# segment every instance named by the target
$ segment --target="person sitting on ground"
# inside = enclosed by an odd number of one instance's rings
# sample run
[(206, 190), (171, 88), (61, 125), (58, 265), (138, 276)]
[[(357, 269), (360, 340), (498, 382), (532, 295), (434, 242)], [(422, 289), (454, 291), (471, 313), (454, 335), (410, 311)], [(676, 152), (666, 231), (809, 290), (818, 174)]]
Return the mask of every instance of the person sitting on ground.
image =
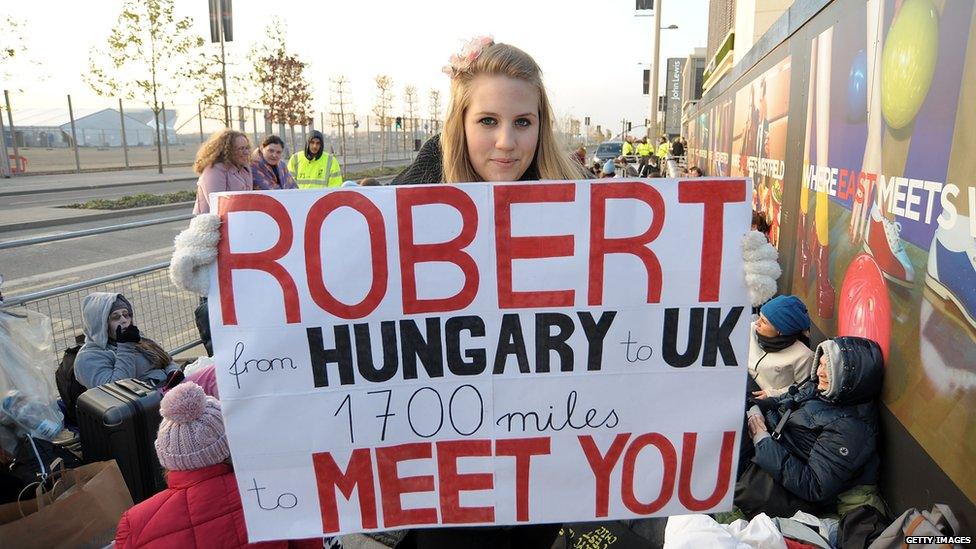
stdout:
[(253, 177), (253, 190), (265, 190), (294, 189), (298, 188), (297, 184), (286, 166), (281, 161), (284, 149), (284, 141), (276, 135), (268, 135), (262, 142), (260, 147), (255, 150), (251, 157), (250, 169)]
[(75, 375), (78, 381), (87, 388), (92, 388), (121, 379), (136, 378), (158, 386), (167, 380), (170, 373), (178, 369), (169, 355), (157, 343), (143, 336), (135, 324), (132, 305), (121, 293), (95, 292), (85, 298), (82, 305), (83, 327), (86, 341), (77, 354), (74, 365)]
[(703, 177), (703, 171), (697, 166), (693, 166), (687, 169), (688, 177), (694, 178)]
[(598, 161), (594, 161), (590, 167), (589, 170), (594, 176), (598, 178), (602, 177), (602, 164)]
[(875, 341), (858, 337), (838, 337), (820, 344), (815, 351), (816, 375), (794, 391), (762, 402), (762, 408), (752, 407), (748, 413), (748, 436), (743, 442), (754, 455), (736, 485), (734, 504), (749, 517), (762, 512), (772, 517), (790, 517), (800, 510), (820, 516), (835, 511), (837, 496), (855, 486), (874, 485), (878, 479), (880, 460), (877, 452), (878, 432), (878, 398), (882, 387), (884, 367), (881, 349)]
[(357, 183), (361, 186), (379, 186), (383, 185), (376, 179), (371, 177), (367, 177), (362, 179)]
[[(160, 405), (161, 421), (154, 445), (160, 465), (167, 471), (165, 477), (168, 488), (131, 508), (122, 515), (116, 531), (115, 544), (116, 549), (144, 547), (249, 547), (240, 493), (230, 460), (230, 454), (219, 401), (206, 395), (200, 386), (190, 381), (171, 389), (164, 397)], [(259, 547), (281, 547), (322, 548), (321, 538), (263, 543)]]
[(766, 214), (762, 212), (753, 211), (752, 218), (752, 230), (754, 230), (763, 233), (768, 238), (769, 236), (770, 226), (766, 218)]
[(250, 168), (250, 146), (247, 136), (240, 132), (224, 128), (210, 137), (198, 150), (194, 164), (194, 170), (198, 175), (196, 200), (193, 215), (210, 212), (209, 193), (225, 191), (249, 191), (253, 189), (253, 179)]
[(790, 385), (799, 384), (811, 377), (813, 352), (804, 342), (807, 337), (805, 333), (811, 327), (806, 305), (794, 295), (776, 297), (761, 306), (758, 318), (750, 327), (750, 343), (748, 361), (749, 385), (752, 398), (761, 399), (780, 396), (786, 392)]
[(629, 165), (629, 164), (624, 156), (618, 156), (614, 162), (615, 168), (615, 177), (621, 178), (626, 177), (638, 177), (638, 171)]

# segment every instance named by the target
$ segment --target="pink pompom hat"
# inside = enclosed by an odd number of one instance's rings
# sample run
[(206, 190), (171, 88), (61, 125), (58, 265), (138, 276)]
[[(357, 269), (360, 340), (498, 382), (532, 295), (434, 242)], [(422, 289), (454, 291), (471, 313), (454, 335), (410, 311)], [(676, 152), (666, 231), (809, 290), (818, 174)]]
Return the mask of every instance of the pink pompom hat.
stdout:
[(160, 464), (167, 470), (193, 470), (217, 464), (226, 460), (231, 456), (225, 433), (219, 401), (206, 395), (201, 387), (195, 383), (187, 381), (168, 391), (163, 398), (160, 407), (162, 418), (155, 445)]

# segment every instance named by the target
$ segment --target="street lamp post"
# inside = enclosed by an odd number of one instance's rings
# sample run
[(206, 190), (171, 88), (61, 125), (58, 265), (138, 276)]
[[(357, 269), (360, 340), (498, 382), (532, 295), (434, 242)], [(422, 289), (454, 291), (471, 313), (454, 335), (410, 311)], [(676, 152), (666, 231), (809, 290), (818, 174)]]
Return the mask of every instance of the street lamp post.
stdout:
[[(663, 0), (657, 0), (654, 13), (655, 25), (654, 54), (653, 63), (653, 67), (651, 71), (650, 119), (649, 133), (652, 138), (658, 136), (658, 122), (659, 118), (658, 103), (658, 90), (660, 50), (661, 13)], [(663, 28), (666, 30), (678, 29), (677, 25), (673, 24)]]
[(649, 131), (651, 139), (657, 137), (658, 115), (658, 74), (660, 54), (660, 44), (661, 16), (663, 0), (658, 0), (655, 9), (655, 17), (654, 58), (651, 76), (651, 91), (650, 102), (651, 114), (650, 119), (651, 123)]

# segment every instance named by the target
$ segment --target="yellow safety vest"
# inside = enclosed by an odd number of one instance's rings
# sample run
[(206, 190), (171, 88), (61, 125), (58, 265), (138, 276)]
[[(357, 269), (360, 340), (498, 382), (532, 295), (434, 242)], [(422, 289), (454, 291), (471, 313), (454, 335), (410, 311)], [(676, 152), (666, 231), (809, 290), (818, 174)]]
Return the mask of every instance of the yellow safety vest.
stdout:
[(343, 182), (340, 163), (334, 155), (324, 152), (318, 159), (308, 160), (303, 151), (299, 151), (292, 155), (288, 162), (288, 170), (294, 177), (300, 189), (341, 187)]
[(646, 143), (641, 143), (637, 145), (637, 152), (639, 156), (645, 157), (651, 155), (653, 150), (650, 144)]
[(633, 153), (633, 145), (629, 142), (624, 142), (622, 150), (622, 155), (626, 156), (634, 154)]
[(668, 156), (670, 148), (667, 143), (662, 143), (657, 147), (657, 151), (656, 155), (661, 158)]

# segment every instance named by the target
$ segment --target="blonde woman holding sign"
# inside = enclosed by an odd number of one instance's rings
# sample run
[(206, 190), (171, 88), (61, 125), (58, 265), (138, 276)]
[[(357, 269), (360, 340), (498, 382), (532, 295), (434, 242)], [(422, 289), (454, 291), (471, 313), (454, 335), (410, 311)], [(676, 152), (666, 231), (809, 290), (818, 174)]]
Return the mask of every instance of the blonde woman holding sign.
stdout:
[[(553, 128), (553, 115), (538, 65), (528, 54), (511, 45), (496, 43), (489, 36), (471, 40), (459, 54), (453, 55), (444, 70), (451, 78), (451, 100), (443, 135), (433, 138), (426, 143), (414, 163), (394, 179), (394, 184), (420, 184), (585, 179), (585, 172), (558, 145)], [(417, 547), (550, 547), (559, 530), (559, 525), (530, 525), (515, 527), (421, 529), (414, 531)], [(171, 268), (171, 277), (178, 286), (202, 294), (209, 291), (208, 268), (215, 258), (220, 222), (218, 216), (198, 216), (177, 240)], [(779, 269), (776, 252), (757, 231), (745, 239), (746, 277), (756, 304), (764, 302), (775, 292)], [(404, 532), (388, 532), (389, 536), (372, 534), (394, 544)]]

